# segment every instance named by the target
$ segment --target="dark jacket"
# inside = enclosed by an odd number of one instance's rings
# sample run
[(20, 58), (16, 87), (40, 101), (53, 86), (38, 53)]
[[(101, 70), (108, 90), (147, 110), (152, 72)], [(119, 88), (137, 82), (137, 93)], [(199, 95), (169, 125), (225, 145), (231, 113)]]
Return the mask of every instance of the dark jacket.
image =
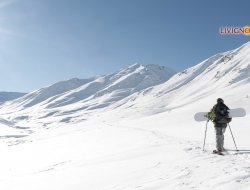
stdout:
[(231, 118), (229, 118), (228, 113), (229, 113), (228, 111), (230, 110), (224, 103), (220, 102), (216, 104), (215, 104), (212, 109), (211, 111), (215, 113), (214, 125), (216, 127), (227, 127), (227, 122), (228, 124), (231, 120)]

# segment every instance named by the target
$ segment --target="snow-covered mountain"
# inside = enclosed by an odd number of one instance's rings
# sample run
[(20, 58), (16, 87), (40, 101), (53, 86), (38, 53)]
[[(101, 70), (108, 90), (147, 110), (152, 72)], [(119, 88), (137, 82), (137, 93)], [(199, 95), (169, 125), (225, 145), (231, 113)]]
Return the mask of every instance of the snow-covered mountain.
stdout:
[[(234, 96), (234, 102), (230, 103), (239, 105), (238, 100), (248, 100), (249, 79), (250, 71), (250, 43), (247, 43), (236, 49), (215, 55), (194, 66), (176, 74), (171, 69), (161, 66), (136, 64), (108, 76), (99, 76), (88, 79), (72, 79), (67, 81), (63, 81), (30, 93), (20, 98), (1, 106), (0, 113), (6, 114), (13, 119), (18, 118), (42, 119), (47, 118), (54, 119), (62, 121), (76, 121), (84, 119), (86, 113), (109, 112), (114, 112), (122, 117), (150, 115), (167, 111), (182, 107), (189, 104), (200, 105), (218, 97), (225, 97)], [(246, 105), (248, 102), (240, 103)], [(133, 110), (137, 110), (135, 115)], [(238, 92), (242, 92), (239, 96)]]
[[(78, 88), (63, 94), (48, 101), (46, 108), (60, 107), (81, 101), (87, 101), (95, 99), (99, 99), (98, 107), (105, 107), (110, 104), (117, 101), (122, 99), (134, 93), (155, 85), (161, 84), (170, 78), (175, 72), (168, 68), (162, 66), (152, 65), (148, 65), (144, 66), (139, 64), (135, 64), (125, 69), (108, 76), (97, 77), (90, 82)], [(96, 103), (94, 106), (90, 108), (93, 109), (96, 107)], [(103, 96), (105, 98), (99, 98)], [(102, 99), (102, 102), (99, 100)]]
[[(250, 90), (250, 42), (249, 42), (234, 50), (223, 53), (220, 53), (209, 58), (194, 66), (176, 74), (163, 84), (145, 90), (134, 94), (113, 105), (113, 109), (117, 107), (121, 110), (129, 111), (123, 115), (129, 116), (130, 109), (137, 109), (137, 113), (142, 115), (145, 113), (152, 114), (176, 109), (187, 106), (190, 104), (196, 105), (204, 110), (209, 109), (205, 104), (209, 101), (211, 105), (219, 97), (225, 98), (233, 106), (243, 106), (250, 110), (249, 94)], [(144, 109), (146, 104), (148, 109)]]
[(31, 120), (35, 120), (42, 123), (45, 118), (49, 124), (55, 121), (70, 122), (78, 122), (86, 119), (86, 115), (94, 115), (100, 112), (105, 113), (109, 112), (121, 117), (137, 117), (165, 112), (183, 107), (190, 104), (202, 106), (204, 108), (209, 109), (207, 103), (219, 97), (225, 98), (230, 97), (234, 97), (231, 105), (235, 106), (250, 105), (248, 101), (249, 94), (247, 88), (250, 92), (249, 84), (250, 68), (250, 43), (247, 43), (236, 49), (215, 55), (194, 66), (176, 74), (170, 69), (162, 66), (154, 65), (145, 65), (136, 64), (110, 75), (104, 76), (99, 76), (88, 79), (72, 79), (64, 81), (48, 86), (27, 94), (19, 98), (1, 105), (0, 109), (0, 113), (16, 121)]
[(107, 76), (100, 76), (87, 79), (71, 79), (67, 81), (63, 81), (41, 89), (37, 90), (11, 102), (9, 102), (1, 106), (1, 113), (6, 114), (14, 112), (15, 117), (19, 117), (21, 115), (30, 115), (34, 118), (34, 111), (39, 118), (53, 115), (57, 113), (60, 115), (67, 115), (67, 113), (75, 113), (82, 110), (92, 110), (106, 107), (127, 97), (132, 94), (156, 85), (162, 84), (176, 73), (172, 70), (163, 66), (134, 64), (134, 65)]
[(0, 92), (0, 103), (1, 103), (12, 100), (19, 98), (25, 95), (27, 93), (15, 92)]

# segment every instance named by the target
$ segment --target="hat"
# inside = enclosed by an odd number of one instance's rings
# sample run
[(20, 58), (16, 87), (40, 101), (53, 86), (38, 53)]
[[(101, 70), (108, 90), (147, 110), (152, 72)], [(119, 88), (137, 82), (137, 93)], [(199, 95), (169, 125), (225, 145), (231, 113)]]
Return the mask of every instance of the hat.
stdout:
[(218, 104), (219, 102), (224, 103), (224, 100), (222, 98), (218, 98), (217, 101)]

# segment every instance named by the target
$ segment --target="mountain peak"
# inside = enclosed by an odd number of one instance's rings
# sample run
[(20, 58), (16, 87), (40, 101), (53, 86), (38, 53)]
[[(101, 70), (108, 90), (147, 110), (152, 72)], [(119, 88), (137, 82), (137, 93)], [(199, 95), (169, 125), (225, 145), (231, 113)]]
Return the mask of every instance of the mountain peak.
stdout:
[(141, 66), (143, 66), (143, 65), (136, 62), (136, 63), (131, 65), (131, 66), (128, 67), (128, 69), (137, 68)]
[(110, 75), (85, 79), (72, 78), (66, 81), (62, 81), (40, 89), (26, 95), (24, 97), (13, 102), (18, 107), (23, 106), (24, 109), (30, 107), (35, 106), (39, 104), (41, 107), (41, 104), (48, 108), (51, 108), (64, 106), (88, 99), (92, 98), (94, 102), (101, 98), (102, 100), (97, 101), (107, 102), (103, 105), (108, 105), (115, 101), (120, 100), (138, 91), (163, 83), (175, 74), (175, 72), (167, 67), (156, 65), (144, 65), (136, 63), (127, 68)]
[(192, 103), (213, 95), (217, 93), (225, 93), (230, 94), (234, 88), (241, 89), (248, 89), (250, 78), (250, 41), (237, 49), (217, 54), (186, 70), (176, 74), (173, 70), (166, 67), (152, 64), (144, 65), (136, 63), (126, 68), (107, 76), (95, 77), (88, 79), (78, 79), (74, 78), (67, 81), (62, 81), (47, 87), (42, 88), (34, 92), (28, 94), (18, 99), (1, 106), (3, 112), (18, 112), (15, 110), (20, 110), (26, 113), (37, 111), (34, 117), (41, 118), (45, 118), (50, 116), (49, 112), (53, 113), (57, 112), (59, 116), (72, 114), (77, 115), (79, 111), (83, 112), (102, 108), (106, 110), (120, 108), (142, 107), (146, 104), (152, 106), (159, 106), (170, 109)]

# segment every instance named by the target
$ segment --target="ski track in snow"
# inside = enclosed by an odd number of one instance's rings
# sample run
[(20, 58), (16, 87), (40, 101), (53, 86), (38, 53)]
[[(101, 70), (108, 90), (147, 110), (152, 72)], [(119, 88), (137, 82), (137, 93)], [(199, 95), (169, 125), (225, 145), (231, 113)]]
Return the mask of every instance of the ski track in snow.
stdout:
[[(172, 152), (174, 152), (173, 158), (176, 156), (176, 151), (180, 153), (180, 157), (177, 158), (176, 162), (168, 163), (163, 160), (157, 161), (157, 164), (150, 169), (156, 170), (155, 169), (163, 173), (159, 176), (156, 176), (150, 180), (147, 180), (134, 186), (121, 188), (113, 188), (117, 190), (123, 189), (122, 190), (136, 189), (140, 190), (171, 189), (230, 189), (236, 187), (240, 189), (241, 185), (243, 189), (247, 186), (250, 187), (250, 152), (227, 153), (225, 156), (211, 154), (211, 151), (205, 151), (203, 152), (200, 146), (200, 142), (195, 142), (179, 139), (165, 135), (158, 131), (154, 131), (137, 128), (132, 129), (150, 132), (154, 136), (164, 142), (164, 144), (154, 145), (156, 149), (161, 147), (163, 152), (170, 157)], [(172, 145), (176, 149), (174, 151)], [(157, 140), (155, 144), (158, 144)], [(212, 172), (208, 170), (214, 170)]]
[[(24, 144), (17, 144), (14, 147), (19, 153), (23, 151), (23, 145), (31, 146), (34, 140), (40, 143), (39, 147), (40, 149), (38, 157), (41, 154), (46, 161), (48, 155), (53, 157), (46, 149), (47, 145), (53, 142), (54, 146), (61, 143), (63, 148), (68, 141), (73, 139), (66, 134), (76, 135), (76, 140), (72, 145), (64, 148), (63, 152), (67, 152), (75, 146), (76, 152), (80, 151), (85, 152), (84, 148), (84, 143), (77, 139), (87, 137), (89, 132), (95, 136), (98, 133), (102, 135), (96, 139), (100, 140), (103, 134), (108, 135), (106, 138), (111, 141), (107, 145), (103, 146), (104, 150), (108, 150), (111, 152), (104, 152), (95, 156), (91, 156), (91, 150), (89, 153), (89, 158), (83, 157), (79, 154), (75, 155), (68, 153), (67, 155), (46, 163), (41, 163), (33, 164), (29, 169), (29, 160), (20, 168), (17, 169), (11, 166), (3, 168), (0, 174), (0, 188), (4, 190), (13, 190), (17, 188), (21, 190), (37, 189), (60, 189), (64, 190), (71, 188), (75, 190), (85, 189), (94, 190), (98, 189), (107, 190), (159, 190), (168, 189), (173, 190), (190, 189), (246, 189), (250, 187), (250, 151), (241, 151), (237, 152), (230, 150), (227, 155), (223, 156), (216, 155), (211, 153), (213, 148), (211, 144), (206, 145), (207, 151), (203, 152), (201, 147), (203, 142), (186, 140), (181, 138), (173, 137), (160, 130), (154, 130), (136, 126), (137, 127), (102, 121), (95, 125), (95, 128), (84, 129), (77, 127), (69, 133), (68, 128), (66, 131), (59, 129), (61, 132), (54, 131), (58, 135), (36, 139), (31, 135), (28, 137), (18, 137), (19, 141), (23, 139)], [(37, 153), (26, 151), (27, 155), (22, 155), (22, 159), (27, 158)], [(125, 147), (119, 145), (119, 139), (124, 137), (124, 133), (127, 139), (120, 145), (127, 144)], [(109, 150), (113, 144), (118, 143), (118, 147), (113, 150)], [(138, 134), (138, 145), (132, 146)], [(102, 145), (106, 140), (97, 143), (97, 147)], [(54, 142), (52, 139), (61, 137), (62, 139)], [(74, 176), (70, 179), (66, 180), (69, 174)], [(56, 148), (54, 154), (61, 154)], [(15, 162), (15, 166), (19, 166), (18, 159)], [(109, 135), (110, 131), (114, 131), (116, 133)], [(5, 172), (8, 177), (2, 177)], [(16, 140), (9, 141), (15, 144)], [(114, 134), (118, 135), (112, 140)], [(91, 147), (91, 143), (92, 141), (87, 145)], [(18, 153), (13, 155), (18, 157)], [(12, 185), (17, 183), (17, 187)], [(27, 163), (27, 169), (21, 169), (26, 167)], [(31, 180), (33, 185), (29, 183)]]

